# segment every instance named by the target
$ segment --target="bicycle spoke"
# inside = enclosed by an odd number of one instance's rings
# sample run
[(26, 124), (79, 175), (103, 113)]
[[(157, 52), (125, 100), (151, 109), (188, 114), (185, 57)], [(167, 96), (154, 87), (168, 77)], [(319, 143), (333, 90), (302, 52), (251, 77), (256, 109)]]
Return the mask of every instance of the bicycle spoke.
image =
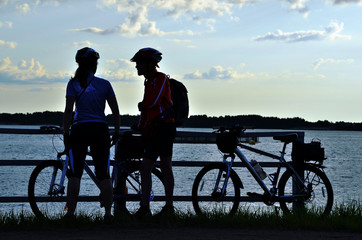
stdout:
[(193, 203), (196, 213), (212, 213), (233, 214), (237, 209), (239, 202), (240, 190), (235, 179), (238, 176), (231, 174), (226, 187), (223, 192), (226, 176), (225, 165), (221, 164), (215, 164), (206, 167), (200, 171), (195, 180), (192, 193), (192, 197)]
[(53, 218), (57, 218), (65, 213), (64, 211), (66, 198), (65, 197), (65, 187), (67, 183), (66, 179), (62, 188), (60, 188), (60, 184), (61, 170), (59, 167), (60, 162), (52, 161), (48, 161), (41, 164), (35, 168), (31, 176), (29, 183), (29, 191), (28, 189), (29, 200), (31, 207), (36, 216), (41, 217)]
[[(138, 169), (129, 173), (125, 182), (125, 187), (127, 188), (127, 192), (125, 196), (116, 196), (116, 201), (119, 207), (119, 211), (126, 211), (132, 214), (138, 210), (140, 206), (140, 202), (142, 194), (141, 185), (141, 180), (140, 175)], [(162, 180), (162, 176), (159, 170), (153, 168), (152, 173), (152, 186), (150, 198), (150, 207), (153, 214), (158, 212), (165, 203), (158, 201), (160, 196), (165, 196), (164, 187)]]
[[(286, 172), (282, 177), (280, 181), (279, 188), (279, 196), (289, 197), (290, 201), (288, 202), (281, 202), (280, 205), (284, 212), (292, 212), (296, 210), (298, 206), (302, 206), (306, 212), (314, 213), (322, 215), (328, 214), (331, 210), (333, 203), (333, 192), (332, 187), (328, 179), (324, 173), (316, 167), (310, 166), (306, 166), (304, 172), (304, 183), (308, 189), (304, 189), (304, 186), (298, 188), (299, 195), (307, 194), (303, 198), (299, 197), (294, 199), (290, 196), (295, 196), (295, 193), (293, 193), (293, 185), (301, 186), (301, 184), (298, 184), (290, 171)], [(298, 198), (300, 201), (304, 201), (304, 204), (300, 203), (299, 205), (295, 203)]]

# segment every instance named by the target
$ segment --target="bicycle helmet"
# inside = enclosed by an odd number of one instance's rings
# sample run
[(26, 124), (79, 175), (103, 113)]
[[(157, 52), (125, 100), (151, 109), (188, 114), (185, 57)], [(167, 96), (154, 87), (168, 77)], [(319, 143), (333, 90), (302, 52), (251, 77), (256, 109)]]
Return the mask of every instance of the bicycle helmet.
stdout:
[(151, 48), (142, 48), (132, 57), (130, 61), (133, 62), (135, 62), (145, 60), (150, 60), (155, 62), (156, 64), (160, 62), (162, 58), (162, 53), (155, 49)]
[(96, 61), (97, 60), (100, 58), (99, 53), (94, 50), (94, 49), (87, 47), (86, 47), (77, 51), (77, 53), (75, 57), (76, 62), (79, 63), (86, 63), (92, 60)]

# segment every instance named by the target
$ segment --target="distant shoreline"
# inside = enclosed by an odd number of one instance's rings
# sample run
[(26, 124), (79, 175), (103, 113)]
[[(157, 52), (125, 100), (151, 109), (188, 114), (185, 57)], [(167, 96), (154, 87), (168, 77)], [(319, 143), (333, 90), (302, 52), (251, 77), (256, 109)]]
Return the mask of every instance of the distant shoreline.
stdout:
[[(362, 122), (358, 123), (342, 122), (330, 122), (326, 120), (314, 122), (310, 122), (298, 117), (290, 118), (266, 117), (258, 115), (219, 116), (218, 117), (203, 115), (191, 115), (184, 123), (181, 127), (198, 128), (212, 128), (216, 126), (231, 126), (238, 124), (249, 128), (260, 129), (310, 130), (331, 130), (362, 131)], [(59, 126), (62, 125), (63, 117), (63, 112), (58, 111), (56, 112), (44, 111), (46, 112), (25, 113), (27, 114), (19, 113), (12, 114), (6, 113), (0, 113), (0, 125), (55, 125)], [(130, 115), (126, 114), (121, 116), (121, 126), (130, 126), (135, 123), (137, 123), (139, 119), (139, 115)], [(106, 119), (109, 125), (113, 125), (112, 120), (113, 120), (111, 115), (107, 115)]]

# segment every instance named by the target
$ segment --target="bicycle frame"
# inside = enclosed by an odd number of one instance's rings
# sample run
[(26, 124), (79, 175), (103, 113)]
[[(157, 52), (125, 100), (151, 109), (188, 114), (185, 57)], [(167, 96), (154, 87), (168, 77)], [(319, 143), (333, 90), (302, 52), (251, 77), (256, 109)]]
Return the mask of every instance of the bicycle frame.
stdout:
[[(122, 166), (123, 162), (117, 162), (120, 160), (115, 159), (114, 168), (113, 172), (112, 173), (112, 182), (116, 184), (117, 175), (120, 174), (124, 174), (128, 177), (124, 180), (126, 180), (125, 185), (117, 186), (115, 187), (122, 190), (121, 193), (114, 194), (114, 200), (120, 199), (121, 198), (125, 198), (125, 200), (130, 201), (139, 201), (142, 193), (141, 190), (141, 184), (140, 173), (134, 174), (136, 173), (131, 173), (127, 168), (126, 166)], [(123, 189), (127, 186), (128, 189), (132, 188), (135, 192), (138, 192), (136, 194), (132, 194), (124, 192), (122, 193)], [(150, 201), (153, 201), (155, 196), (153, 189), (151, 189)], [(138, 184), (138, 187), (134, 184)], [(134, 183), (132, 181), (133, 179)], [(114, 169), (116, 168), (117, 170)]]
[[(62, 163), (62, 173), (59, 184), (58, 188), (52, 193), (55, 193), (56, 194), (64, 190), (64, 183), (68, 167), (70, 159), (69, 158), (68, 154), (66, 154), (66, 158), (64, 160), (61, 156), (61, 154), (58, 154), (57, 158), (57, 162), (58, 161)], [(86, 161), (84, 164), (84, 169), (97, 186), (98, 188), (100, 187), (99, 182), (92, 170), (90, 168)], [(55, 184), (56, 174), (57, 173), (56, 169), (54, 169), (51, 180), (49, 190), (49, 192), (52, 192), (52, 188)]]
[[(227, 164), (228, 168), (227, 174), (222, 191), (224, 195), (227, 184), (232, 166), (235, 159), (235, 155), (238, 156), (241, 161), (245, 166), (263, 190), (265, 195), (269, 199), (276, 199), (285, 201), (289, 199), (294, 199), (305, 196), (305, 194), (296, 194), (289, 196), (281, 196), (283, 197), (276, 196), (277, 192), (276, 190), (281, 168), (284, 167), (292, 171), (298, 182), (306, 189), (308, 189), (301, 177), (293, 167), (284, 159), (287, 143), (284, 143), (282, 151), (280, 156), (269, 153), (240, 143), (238, 143), (237, 147), (234, 152), (234, 154), (224, 154), (223, 159), (223, 163)], [(269, 179), (272, 184), (271, 190), (267, 187), (263, 180), (255, 170), (247, 158), (239, 148), (247, 149), (246, 150), (274, 159), (278, 159), (279, 163), (277, 167), (277, 171), (274, 173), (269, 175)], [(221, 178), (221, 173), (219, 173), (216, 183), (215, 190)], [(230, 162), (226, 161), (229, 157), (231, 158)]]
[[(52, 175), (52, 177), (49, 188), (49, 193), (55, 194), (60, 193), (64, 191), (64, 183), (68, 166), (70, 160), (68, 154), (66, 154), (66, 158), (64, 159), (60, 156), (63, 154), (58, 154), (57, 158), (58, 159), (56, 160), (61, 162), (63, 167), (62, 170), (62, 174), (59, 182), (60, 183), (55, 183), (56, 175), (57, 172), (55, 168), (54, 171)], [(135, 182), (140, 184), (140, 181), (138, 177), (132, 174), (124, 167), (119, 166), (117, 163), (114, 163), (114, 168), (111, 175), (113, 183), (116, 177), (116, 172), (115, 168), (118, 168), (122, 173), (122, 171), (126, 173), (128, 177), (132, 178)], [(84, 170), (92, 180), (97, 186), (99, 189), (100, 187), (100, 183), (91, 169), (88, 163), (85, 160), (84, 165)], [(137, 194), (115, 194), (114, 196), (114, 200), (125, 197), (129, 200), (133, 198), (136, 200), (134, 201), (140, 200), (136, 197), (139, 197), (141, 193), (140, 192)], [(131, 180), (127, 178), (126, 181), (129, 185), (131, 187), (135, 190), (139, 189), (139, 187), (135, 186), (131, 181)], [(152, 190), (150, 198), (151, 202), (154, 198), (154, 194)], [(60, 184), (59, 185), (56, 190), (52, 191), (52, 187), (58, 185), (56, 184)], [(87, 154), (91, 156), (90, 152)]]
[[(35, 215), (40, 218), (54, 217), (53, 213), (57, 214), (67, 210), (67, 204), (63, 205), (63, 202), (67, 202), (67, 189), (68, 178), (71, 178), (71, 155), (68, 155), (66, 151), (60, 152), (58, 152), (54, 160), (48, 160), (41, 163), (33, 170), (28, 183), (28, 195), (31, 208)], [(109, 157), (108, 160), (114, 168), (108, 168), (108, 173), (110, 174), (113, 187), (113, 201), (115, 201), (115, 210), (120, 211), (126, 210), (130, 213), (135, 212), (139, 209), (139, 204), (131, 203), (142, 200), (142, 187), (139, 169), (141, 162), (138, 155), (133, 158), (132, 156), (126, 157), (122, 155), (117, 156), (117, 151), (115, 157), (116, 158), (111, 162)], [(150, 199), (154, 202), (163, 200), (164, 190), (162, 172), (155, 167), (151, 172), (153, 187), (150, 193)], [(84, 161), (84, 171), (89, 177), (85, 176), (89, 183), (93, 182), (101, 191), (100, 182), (96, 177), (96, 173), (88, 160)], [(90, 196), (86, 196), (89, 191), (85, 191), (85, 196), (79, 195), (79, 201), (100, 201), (102, 206), (102, 198), (93, 195), (98, 195), (98, 191), (92, 188)], [(158, 203), (152, 203), (151, 211), (155, 211), (160, 207)], [(115, 145), (117, 148), (118, 142), (113, 141), (109, 148)], [(93, 155), (89, 152), (87, 152), (87, 160)], [(124, 165), (118, 165), (123, 161), (127, 163)], [(123, 208), (123, 201), (125, 204)]]

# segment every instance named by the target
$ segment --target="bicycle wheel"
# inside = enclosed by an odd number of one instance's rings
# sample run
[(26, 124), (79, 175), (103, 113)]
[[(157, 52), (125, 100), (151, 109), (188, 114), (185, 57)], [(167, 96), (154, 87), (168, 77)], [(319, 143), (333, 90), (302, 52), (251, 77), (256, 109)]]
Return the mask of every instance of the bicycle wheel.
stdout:
[[(228, 179), (226, 190), (223, 195), (221, 191), (223, 187), (225, 181), (227, 170), (227, 166), (222, 163), (212, 163), (202, 169), (197, 175), (194, 181), (192, 191), (192, 201), (194, 209), (197, 214), (216, 213), (230, 214), (230, 215), (234, 214), (237, 210), (239, 205), (240, 199), (240, 186), (241, 181), (234, 170), (231, 170), (229, 180)], [(222, 178), (217, 182), (218, 175)]]
[[(125, 196), (116, 191), (115, 196), (115, 211), (125, 212), (128, 214), (134, 214), (140, 207), (140, 202), (142, 194), (141, 183), (141, 176), (138, 166), (134, 166), (128, 169), (128, 174), (120, 178), (120, 180), (123, 183), (118, 186), (125, 189)], [(153, 214), (159, 212), (164, 204), (163, 202), (160, 202), (160, 200), (165, 200), (160, 197), (165, 195), (165, 189), (164, 189), (162, 173), (156, 168), (153, 168), (151, 173), (152, 179), (152, 186), (150, 200), (150, 209)]]
[[(310, 192), (309, 196), (306, 196), (304, 200), (304, 211), (321, 215), (321, 216), (329, 214), (332, 208), (333, 202), (333, 190), (330, 182), (325, 173), (318, 168), (314, 166), (310, 165), (305, 165), (304, 170), (304, 183), (308, 188)], [(282, 175), (278, 186), (279, 192), (279, 196), (289, 196), (293, 195), (293, 185), (295, 182), (295, 178), (293, 172), (289, 170)], [(293, 213), (293, 202), (285, 202), (280, 202), (280, 206), (284, 213)], [(306, 192), (302, 185), (295, 183), (297, 192)]]
[[(65, 179), (62, 191), (56, 194), (54, 190), (58, 189), (62, 172), (62, 165), (60, 161), (49, 160), (41, 163), (34, 169), (30, 177), (28, 185), (28, 197), (31, 208), (34, 214), (39, 218), (47, 218), (51, 219), (56, 218), (64, 214), (66, 203), (66, 196), (67, 176)], [(53, 175), (55, 179), (53, 185), (51, 182)]]

